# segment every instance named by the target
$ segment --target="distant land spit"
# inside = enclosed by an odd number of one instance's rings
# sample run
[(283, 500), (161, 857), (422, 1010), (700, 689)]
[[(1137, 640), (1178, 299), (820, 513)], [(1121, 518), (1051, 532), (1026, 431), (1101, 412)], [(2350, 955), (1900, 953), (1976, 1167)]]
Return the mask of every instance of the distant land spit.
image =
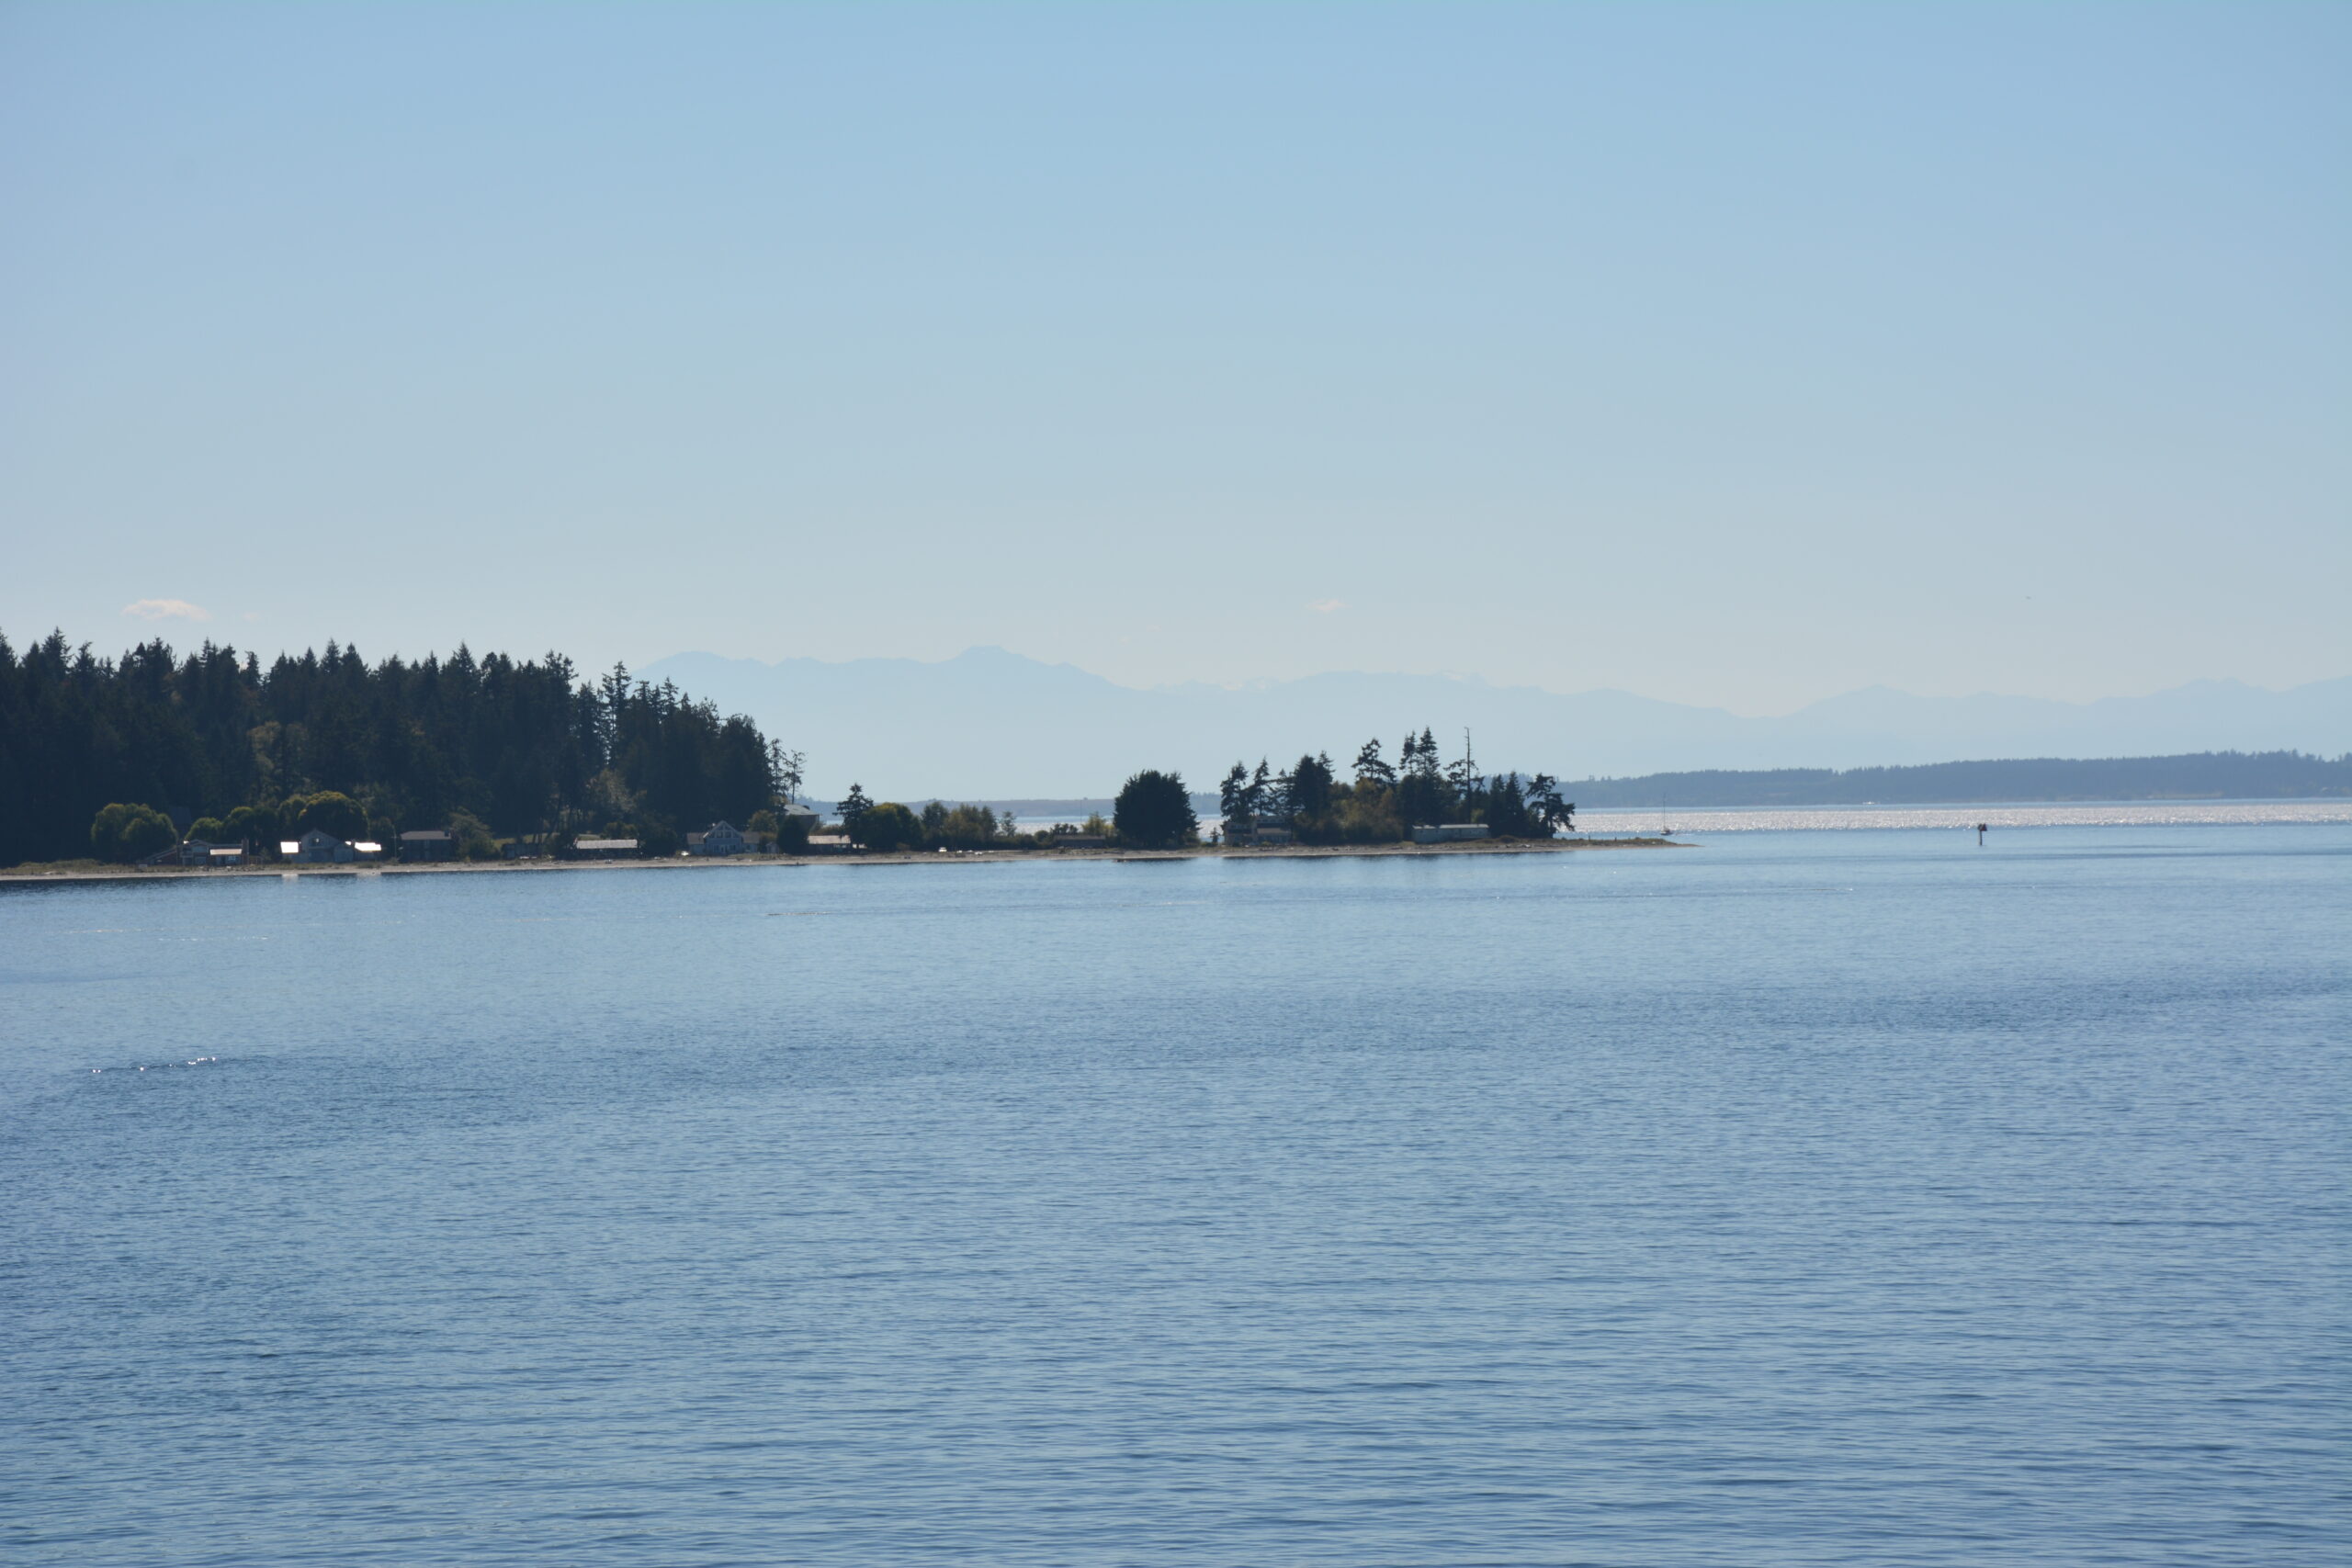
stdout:
[(2290, 751), (2250, 753), (2226, 751), (2146, 757), (2087, 760), (2053, 758), (1960, 761), (1894, 767), (1681, 772), (1627, 778), (1584, 779), (1562, 788), (1581, 807), (1597, 809), (1624, 807), (1781, 807), (1865, 805), (2026, 804), (2145, 801), (2296, 799), (2352, 796), (2352, 753), (2332, 760)]

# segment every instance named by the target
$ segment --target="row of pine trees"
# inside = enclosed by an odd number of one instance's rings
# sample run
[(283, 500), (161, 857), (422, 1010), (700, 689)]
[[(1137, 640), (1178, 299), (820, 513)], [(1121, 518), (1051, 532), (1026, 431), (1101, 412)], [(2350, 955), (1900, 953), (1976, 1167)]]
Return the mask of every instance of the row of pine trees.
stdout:
[[(743, 824), (799, 787), (801, 761), (741, 716), (726, 716), (670, 685), (633, 681), (622, 666), (590, 682), (560, 653), (520, 661), (502, 654), (368, 662), (356, 649), (336, 646), (262, 664), (255, 655), (209, 642), (181, 658), (159, 638), (108, 660), (55, 632), (18, 652), (0, 635), (0, 864), (86, 857), (107, 829), (98, 816), (114, 804), (241, 826), (257, 839), (331, 818), (346, 835), (390, 840), (405, 829), (443, 828), (508, 837), (623, 830), (659, 845), (718, 818)], [(117, 851), (153, 835), (124, 817), (111, 828)]]

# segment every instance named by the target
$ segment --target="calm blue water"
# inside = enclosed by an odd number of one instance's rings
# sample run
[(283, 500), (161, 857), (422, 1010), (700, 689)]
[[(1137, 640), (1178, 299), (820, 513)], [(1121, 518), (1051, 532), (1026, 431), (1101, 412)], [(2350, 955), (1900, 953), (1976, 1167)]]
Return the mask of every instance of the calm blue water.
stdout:
[(2352, 826), (2018, 831), (1744, 833), (1686, 851), (1434, 860), (609, 871), (8, 889), (0, 904), (0, 1560), (30, 1563), (2300, 1564), (2346, 1561), (2352, 1185)]

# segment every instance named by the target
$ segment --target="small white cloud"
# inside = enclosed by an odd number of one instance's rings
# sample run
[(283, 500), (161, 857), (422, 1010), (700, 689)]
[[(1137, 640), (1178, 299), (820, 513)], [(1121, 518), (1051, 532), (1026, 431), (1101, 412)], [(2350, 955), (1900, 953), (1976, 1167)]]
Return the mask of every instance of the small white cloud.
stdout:
[(1318, 614), (1329, 614), (1346, 607), (1344, 602), (1337, 597), (1309, 602), (1306, 607)]
[(242, 619), (247, 622), (258, 622), (262, 617), (259, 612), (249, 611), (243, 613)]
[(121, 612), (124, 615), (148, 621), (176, 619), (205, 621), (210, 619), (209, 612), (187, 601), (175, 599), (141, 599), (125, 606)]

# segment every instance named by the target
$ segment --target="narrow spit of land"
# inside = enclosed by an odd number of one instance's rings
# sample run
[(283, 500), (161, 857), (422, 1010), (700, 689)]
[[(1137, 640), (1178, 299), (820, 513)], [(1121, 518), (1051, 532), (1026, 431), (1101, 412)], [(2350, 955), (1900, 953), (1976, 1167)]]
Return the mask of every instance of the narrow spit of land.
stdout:
[(0, 883), (98, 880), (220, 879), (260, 876), (381, 874), (395, 875), (630, 869), (699, 869), (830, 865), (884, 865), (1168, 861), (1209, 858), (1370, 858), (1513, 854), (1694, 847), (1658, 836), (1436, 844), (1237, 847), (1212, 845), (1170, 850), (1102, 848), (1079, 850), (865, 852), (786, 855), (429, 863), (277, 863), (232, 868), (95, 866), (27, 867), (0, 871)]

